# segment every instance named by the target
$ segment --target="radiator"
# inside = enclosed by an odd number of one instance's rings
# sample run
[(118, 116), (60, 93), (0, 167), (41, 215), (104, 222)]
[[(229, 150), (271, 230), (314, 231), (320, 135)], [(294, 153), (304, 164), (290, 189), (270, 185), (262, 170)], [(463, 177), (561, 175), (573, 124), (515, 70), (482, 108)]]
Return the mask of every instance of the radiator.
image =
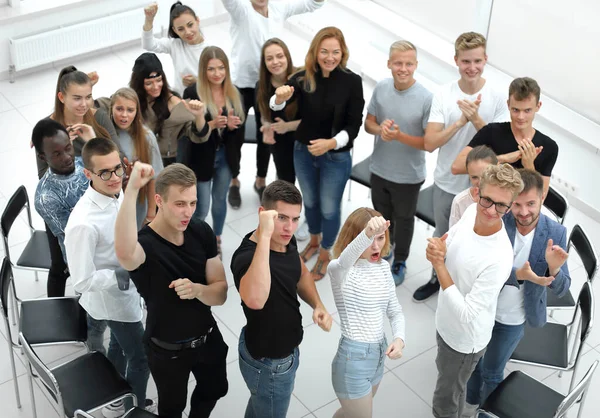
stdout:
[(61, 27), (40, 33), (20, 36), (9, 39), (11, 63), (11, 72), (23, 70), (108, 47), (141, 38), (144, 15), (142, 7), (88, 21)]

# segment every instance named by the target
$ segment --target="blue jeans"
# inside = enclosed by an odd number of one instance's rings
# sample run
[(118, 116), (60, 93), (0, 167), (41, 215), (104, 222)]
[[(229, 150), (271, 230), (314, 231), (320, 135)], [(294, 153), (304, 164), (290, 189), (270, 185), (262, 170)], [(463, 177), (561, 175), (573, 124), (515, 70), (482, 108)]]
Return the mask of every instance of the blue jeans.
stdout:
[[(132, 323), (106, 320), (97, 320), (88, 315), (88, 346), (91, 351), (97, 351), (107, 356), (116, 369), (127, 381), (131, 386), (136, 397), (139, 405), (144, 405), (148, 380), (150, 373), (142, 339), (144, 331), (141, 321)], [(105, 331), (108, 325), (111, 331), (108, 352), (104, 349), (103, 340)], [(130, 399), (126, 400), (125, 409), (133, 407)]]
[[(225, 147), (221, 146), (216, 152), (215, 158), (213, 178), (208, 181), (199, 181), (197, 184), (197, 198), (198, 200), (196, 210), (193, 216), (193, 220), (205, 220), (210, 207), (213, 221), (213, 229), (216, 236), (222, 235), (224, 225), (227, 212), (227, 195), (232, 175), (231, 170), (227, 162), (225, 152)], [(211, 195), (212, 197), (212, 208), (211, 205)]]
[(299, 365), (299, 350), (297, 346), (290, 356), (280, 359), (272, 359), (266, 358), (254, 359), (248, 351), (245, 342), (245, 326), (241, 332), (239, 342), (239, 364), (242, 375), (251, 394), (245, 413), (244, 418), (279, 418), (286, 417), (294, 387), (295, 376)]
[(341, 202), (344, 190), (352, 169), (352, 159), (349, 151), (336, 153), (328, 152), (323, 155), (316, 157), (308, 151), (307, 146), (297, 141), (294, 146), (294, 165), (302, 194), (310, 233), (314, 235), (322, 233), (321, 248), (329, 250), (333, 245), (341, 225)]
[(495, 322), (491, 338), (484, 356), (480, 359), (467, 384), (467, 391), (466, 400), (469, 404), (478, 405), (482, 404), (492, 391), (501, 383), (504, 378), (504, 370), (507, 363), (524, 334), (524, 328), (525, 324), (517, 325), (507, 325)]

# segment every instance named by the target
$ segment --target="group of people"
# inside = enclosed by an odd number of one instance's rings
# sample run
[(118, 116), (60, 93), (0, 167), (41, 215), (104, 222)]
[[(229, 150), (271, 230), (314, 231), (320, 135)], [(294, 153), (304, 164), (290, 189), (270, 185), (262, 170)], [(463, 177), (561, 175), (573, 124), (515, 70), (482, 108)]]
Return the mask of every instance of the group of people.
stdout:
[[(40, 177), (34, 205), (45, 222), (53, 261), (48, 278), (48, 297), (63, 296), (68, 275), (88, 316), (88, 347), (104, 353), (131, 385), (139, 404), (152, 411), (157, 407), (145, 395), (150, 372), (158, 389), (158, 414), (178, 418), (186, 407), (189, 372), (197, 379), (191, 398), (190, 417), (207, 417), (227, 391), (226, 358), (228, 350), (210, 307), (224, 304), (228, 294), (221, 254), (221, 239), (228, 206), (240, 207), (239, 178), (241, 153), (249, 107), (254, 108), (258, 145), (255, 188), (261, 199), (258, 228), (247, 233), (233, 255), (230, 266), (247, 321), (239, 336), (239, 367), (250, 392), (245, 417), (285, 417), (293, 390), (303, 332), (298, 296), (313, 308), (313, 321), (326, 332), (333, 324), (314, 283), (328, 273), (343, 332), (332, 365), (332, 384), (342, 406), (334, 417), (371, 417), (373, 398), (382, 379), (384, 358), (399, 359), (405, 346), (405, 319), (394, 289), (405, 279), (419, 191), (426, 178), (425, 153), (439, 149), (434, 178), (435, 235), (428, 240), (426, 254), (433, 267), (430, 281), (415, 291), (414, 301), (424, 301), (441, 289), (436, 316), (438, 377), (433, 400), (433, 416), (458, 418), (472, 413), (502, 379), (504, 367), (524, 332), (524, 323), (538, 327), (546, 323), (546, 288), (561, 296), (570, 288), (565, 228), (540, 212), (559, 149), (554, 141), (531, 126), (541, 105), (539, 85), (530, 77), (517, 78), (510, 84), (507, 101), (481, 77), (487, 60), (485, 37), (472, 31), (460, 35), (455, 44), (455, 60), (461, 77), (433, 94), (415, 79), (417, 48), (407, 40), (392, 43), (387, 64), (392, 76), (376, 84), (363, 126), (376, 139), (370, 163), (373, 207), (354, 210), (341, 227), (341, 199), (353, 165), (350, 153), (363, 121), (364, 100), (361, 77), (347, 68), (349, 53), (342, 31), (332, 26), (321, 29), (311, 41), (303, 68), (294, 67), (287, 44), (274, 36), (286, 17), (318, 9), (325, 0), (301, 0), (271, 3), (267, 0), (222, 0), (231, 17), (232, 57), (203, 38), (196, 12), (177, 1), (170, 9), (169, 39), (155, 38), (152, 31), (157, 4), (146, 7), (142, 44), (148, 51), (135, 59), (129, 84), (107, 98), (93, 98), (92, 89), (99, 77), (67, 66), (59, 73), (53, 114), (37, 123), (32, 134)], [(311, 238), (301, 251), (295, 237), (303, 207)], [(155, 53), (170, 53), (174, 63), (173, 90)], [(120, 402), (103, 408), (104, 417), (119, 417), (132, 405)], [(274, 158), (278, 180), (265, 184), (270, 153)], [(388, 344), (383, 325), (387, 315), (394, 337)], [(108, 349), (103, 346), (106, 328), (110, 330)], [(318, 257), (311, 271), (304, 263)], [(142, 298), (148, 311), (144, 327)], [(211, 210), (212, 226), (204, 221)]]

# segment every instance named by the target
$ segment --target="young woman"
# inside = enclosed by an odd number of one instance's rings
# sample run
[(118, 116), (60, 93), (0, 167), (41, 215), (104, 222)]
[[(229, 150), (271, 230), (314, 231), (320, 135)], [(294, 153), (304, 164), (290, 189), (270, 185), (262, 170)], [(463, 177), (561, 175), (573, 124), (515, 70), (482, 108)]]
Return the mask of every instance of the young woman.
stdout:
[(207, 45), (198, 25), (200, 21), (193, 9), (177, 1), (171, 6), (170, 11), (168, 38), (153, 38), (153, 22), (158, 10), (158, 3), (152, 3), (144, 9), (145, 15), (145, 23), (143, 27), (142, 42), (142, 48), (149, 52), (170, 54), (173, 61), (175, 77), (173, 89), (182, 95), (185, 88), (195, 83), (197, 75), (197, 67), (201, 53)]
[(219, 254), (221, 253), (221, 239), (227, 211), (227, 194), (233, 171), (239, 168), (240, 146), (243, 141), (243, 130), (238, 128), (243, 124), (245, 116), (240, 93), (231, 81), (228, 58), (221, 48), (210, 45), (201, 54), (198, 72), (199, 76), (197, 84), (187, 88), (184, 97), (203, 101), (206, 109), (206, 120), (209, 128), (208, 141), (202, 144), (190, 144), (188, 164), (194, 171), (198, 180), (197, 189), (198, 201), (194, 219), (205, 220), (210, 207), (213, 221), (213, 229), (216, 236)]
[(295, 119), (297, 108), (295, 104), (288, 105), (283, 112), (272, 112), (269, 106), (269, 101), (277, 88), (285, 84), (295, 71), (289, 49), (283, 41), (277, 38), (271, 38), (262, 46), (259, 74), (259, 80), (256, 86), (256, 103), (260, 111), (262, 124), (261, 129), (263, 133), (263, 143), (272, 145), (271, 149), (277, 172), (277, 178), (295, 184), (295, 174), (293, 158), (294, 150), (294, 132), (301, 121)]
[[(118, 134), (117, 142), (121, 150), (130, 162), (139, 161), (153, 165), (155, 177), (163, 170), (163, 164), (155, 135), (143, 125), (139, 101), (136, 93), (130, 88), (125, 87), (118, 90), (112, 95), (110, 105), (110, 116)], [(141, 190), (138, 198), (136, 214), (137, 214), (138, 230), (146, 223), (152, 222), (156, 214), (156, 203), (154, 199), (155, 192), (153, 179)]]
[(361, 77), (346, 68), (349, 54), (343, 34), (337, 27), (327, 27), (320, 30), (312, 41), (305, 59), (305, 70), (296, 73), (285, 86), (278, 87), (270, 102), (271, 109), (276, 111), (285, 108), (287, 100), (296, 100), (298, 108), (297, 118), (302, 119), (296, 131), (294, 150), (294, 166), (303, 196), (311, 240), (300, 256), (306, 261), (319, 252), (319, 257), (311, 272), (316, 281), (323, 277), (330, 259), (329, 251), (333, 244), (341, 223), (341, 201), (346, 183), (349, 178), (352, 164), (350, 150), (361, 126), (364, 104)]
[[(139, 97), (141, 113), (145, 123), (156, 135), (164, 166), (177, 161), (185, 161), (186, 155), (178, 155), (178, 139), (185, 137), (195, 143), (201, 143), (207, 141), (209, 129), (205, 122), (204, 115), (205, 111), (202, 103), (196, 100), (188, 102), (184, 101), (174, 92), (170, 89), (160, 61), (154, 53), (143, 53), (135, 61), (129, 85)], [(188, 141), (181, 141), (182, 145)]]
[[(348, 217), (333, 248), (334, 259), (328, 266), (334, 298), (340, 316), (342, 333), (337, 352), (332, 363), (332, 383), (342, 407), (334, 414), (334, 418), (370, 418), (372, 414), (372, 403), (383, 375), (385, 355), (392, 359), (401, 358), (405, 337), (405, 327), (404, 316), (395, 291), (395, 285), (388, 263), (381, 258), (390, 252), (389, 223), (376, 210), (368, 208), (359, 208)], [(389, 318), (392, 327), (393, 341), (388, 346), (383, 327), (385, 315)]]

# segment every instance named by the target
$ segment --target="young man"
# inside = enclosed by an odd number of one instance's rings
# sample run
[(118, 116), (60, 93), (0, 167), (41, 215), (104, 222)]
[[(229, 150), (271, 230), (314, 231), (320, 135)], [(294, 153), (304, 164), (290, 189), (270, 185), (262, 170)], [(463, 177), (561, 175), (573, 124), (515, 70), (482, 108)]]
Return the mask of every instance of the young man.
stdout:
[(391, 220), (390, 233), (394, 259), (391, 269), (396, 285), (400, 285), (404, 281), (407, 260), (413, 235), (415, 216), (419, 191), (426, 177), (424, 142), (424, 132), (429, 116), (432, 98), (432, 93), (415, 80), (414, 75), (418, 64), (416, 47), (408, 41), (398, 41), (391, 44), (388, 65), (393, 77), (379, 82), (375, 88), (368, 109), (364, 130), (375, 136), (375, 145), (370, 162), (372, 198), (374, 208), (386, 218)]
[[(434, 237), (440, 237), (448, 230), (451, 207), (454, 196), (468, 188), (468, 179), (466, 175), (455, 176), (451, 172), (451, 165), (458, 154), (469, 142), (478, 131), (489, 122), (505, 121), (509, 119), (504, 98), (492, 89), (482, 76), (487, 60), (485, 38), (480, 34), (472, 32), (460, 34), (455, 43), (455, 61), (460, 75), (460, 79), (445, 86), (434, 95), (429, 121), (426, 128), (424, 145), (427, 151), (432, 152), (439, 148), (436, 168), (434, 174), (433, 202), (435, 225)], [(439, 291), (439, 284), (433, 270), (430, 281), (416, 290), (412, 298), (418, 302), (424, 301)]]
[[(117, 145), (109, 139), (93, 138), (85, 144), (82, 151), (85, 175), (89, 181), (89, 187), (75, 206), (65, 227), (65, 247), (75, 291), (81, 294), (80, 303), (88, 314), (88, 346), (90, 350), (105, 353), (120, 373), (130, 384), (141, 406), (151, 406), (150, 402), (145, 405), (147, 381), (149, 376), (148, 363), (143, 349), (142, 338), (143, 333), (141, 300), (126, 271), (120, 266), (115, 253), (114, 242), (115, 223), (118, 211), (123, 199), (122, 184), (125, 168), (120, 158)], [(106, 418), (121, 416), (125, 405), (121, 402), (105, 408), (102, 412)], [(105, 330), (108, 325), (111, 332), (108, 354), (103, 343)]]
[(441, 238), (429, 238), (426, 254), (437, 274), (442, 290), (439, 296), (436, 317), (437, 340), (438, 350), (436, 360), (438, 375), (433, 398), (433, 415), (437, 418), (447, 417), (456, 418), (461, 417), (465, 401), (465, 386), (478, 361), (482, 356), (491, 337), (498, 295), (511, 271), (512, 259), (512, 248), (501, 218), (510, 208), (512, 203), (524, 186), (519, 173), (507, 163), (499, 166), (491, 165), (484, 172), (481, 179), (478, 205), (469, 206), (460, 221)]
[(570, 287), (571, 280), (567, 263), (567, 235), (566, 228), (541, 213), (542, 200), (544, 189), (544, 181), (539, 173), (525, 169), (519, 170), (525, 188), (514, 201), (510, 212), (504, 218), (505, 227), (512, 245), (514, 255), (511, 274), (499, 296), (492, 335), (485, 354), (479, 362), (468, 383), (467, 390), (467, 402), (472, 416), (476, 408), (498, 385), (503, 380), (505, 366), (524, 334), (525, 321), (532, 327), (543, 327), (546, 322), (546, 293), (548, 288), (559, 297), (564, 295)]
[(190, 223), (197, 204), (196, 186), (197, 182), (193, 171), (184, 165), (176, 163), (168, 166), (157, 176), (155, 186), (158, 211), (155, 219), (138, 233), (136, 223), (136, 203), (140, 189), (155, 177), (152, 166), (138, 162), (134, 165), (115, 227), (115, 248), (120, 264), (128, 270), (139, 291), (146, 301), (148, 314), (144, 339), (150, 369), (158, 391), (158, 412), (161, 417), (180, 418), (186, 406), (189, 374), (194, 374), (196, 385), (191, 397), (190, 417), (208, 417), (219, 399), (227, 393), (226, 358), (228, 350), (209, 307), (224, 304), (228, 294), (224, 270), (217, 252), (216, 236), (206, 222)]
[[(257, 148), (256, 156), (257, 166), (257, 172), (254, 188), (260, 197), (264, 191), (270, 156), (269, 147), (263, 143), (262, 134), (259, 129), (262, 125), (258, 106), (255, 106), (255, 88), (259, 78), (259, 71), (262, 47), (266, 40), (282, 35), (284, 21), (294, 15), (315, 11), (323, 5), (325, 0), (300, 0), (270, 3), (269, 0), (221, 0), (231, 17), (230, 35), (232, 40), (232, 48), (230, 58), (232, 68), (231, 74), (233, 82), (242, 94), (246, 116), (250, 107), (254, 108), (256, 126)], [(240, 183), (238, 178), (239, 172), (232, 172), (233, 177), (229, 191), (228, 200), (230, 205), (235, 209), (241, 207)]]
[[(45, 222), (51, 256), (51, 267), (48, 274), (47, 287), (47, 297), (64, 297), (66, 281), (69, 275), (65, 257), (64, 238), (66, 225), (72, 210), (88, 187), (89, 182), (83, 171), (83, 164), (81, 158), (75, 158), (75, 152), (67, 131), (61, 124), (49, 118), (39, 120), (32, 131), (32, 143), (39, 158), (47, 163), (49, 168), (40, 180), (35, 192), (34, 205), (36, 210)], [(83, 140), (89, 140), (88, 133), (86, 128), (86, 134), (82, 133)]]
[(326, 331), (330, 330), (332, 319), (322, 304), (310, 273), (299, 256), (294, 235), (298, 222), (302, 205), (301, 195), (295, 185), (278, 179), (265, 188), (259, 210), (259, 225), (257, 229), (247, 234), (232, 258), (231, 265), (236, 287), (239, 291), (247, 324), (242, 330), (239, 339), (239, 362), (242, 375), (251, 393), (245, 413), (245, 418), (277, 418), (286, 416), (289, 405), (299, 361), (299, 345), (304, 337), (298, 295), (313, 308), (313, 321)]
[(494, 152), (488, 146), (479, 146), (472, 149), (467, 156), (466, 163), (467, 172), (471, 187), (456, 195), (453, 200), (451, 210), (449, 222), (449, 228), (452, 228), (460, 219), (468, 207), (477, 202), (479, 198), (479, 186), (482, 173), (491, 164), (495, 165), (499, 163)]
[(533, 121), (542, 104), (540, 100), (541, 90), (537, 82), (529, 77), (515, 78), (509, 86), (508, 108), (510, 112), (510, 122), (496, 123), (490, 123), (479, 131), (457, 157), (452, 166), (452, 173), (457, 174), (464, 173), (464, 161), (467, 154), (474, 146), (487, 145), (498, 155), (499, 162), (511, 164), (514, 168), (524, 168), (538, 172), (543, 176), (544, 184), (544, 199), (548, 191), (551, 174), (558, 156), (558, 146), (554, 140), (533, 128)]

